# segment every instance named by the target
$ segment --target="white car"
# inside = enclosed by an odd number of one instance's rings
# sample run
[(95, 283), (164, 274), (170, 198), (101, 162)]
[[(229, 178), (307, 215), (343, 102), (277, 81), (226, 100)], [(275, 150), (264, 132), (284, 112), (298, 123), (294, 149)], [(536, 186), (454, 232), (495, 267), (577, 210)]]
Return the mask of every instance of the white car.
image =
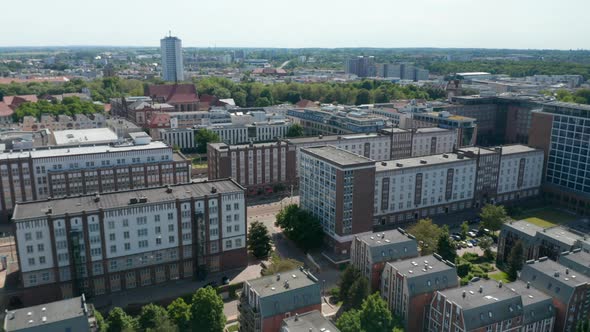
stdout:
[(475, 232), (471, 231), (470, 230), (467, 234), (471, 237), (476, 237), (477, 235)]
[(470, 248), (473, 248), (473, 244), (471, 242), (467, 242), (467, 246)]

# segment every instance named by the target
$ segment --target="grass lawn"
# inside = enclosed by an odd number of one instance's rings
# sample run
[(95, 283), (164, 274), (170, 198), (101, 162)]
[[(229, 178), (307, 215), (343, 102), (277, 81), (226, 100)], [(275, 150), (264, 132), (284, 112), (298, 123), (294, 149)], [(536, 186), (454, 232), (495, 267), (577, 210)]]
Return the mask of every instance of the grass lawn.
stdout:
[(282, 258), (277, 254), (273, 252), (270, 259), (270, 264), (267, 268), (262, 270), (262, 275), (266, 276), (271, 275), (282, 272), (292, 270), (304, 265), (303, 263), (291, 258), (285, 258), (287, 259)]
[(506, 283), (510, 282), (509, 277), (507, 273), (502, 271), (498, 271), (498, 272), (488, 274), (489, 277), (497, 281), (503, 281), (501, 282)]
[(536, 225), (546, 228), (562, 224), (566, 224), (576, 220), (576, 216), (550, 207), (543, 208), (526, 210), (519, 214), (511, 217), (514, 219), (519, 220), (523, 219)]
[(237, 332), (239, 329), (239, 324), (232, 324), (234, 325), (230, 325), (225, 329), (229, 332)]

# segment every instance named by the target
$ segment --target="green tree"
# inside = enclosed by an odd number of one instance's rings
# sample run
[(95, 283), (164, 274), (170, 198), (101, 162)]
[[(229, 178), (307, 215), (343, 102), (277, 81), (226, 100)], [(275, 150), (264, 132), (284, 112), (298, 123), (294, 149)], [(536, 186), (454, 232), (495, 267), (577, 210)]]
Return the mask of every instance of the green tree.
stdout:
[(343, 313), (337, 320), (336, 323), (337, 328), (342, 332), (365, 332), (361, 326), (360, 315), (360, 311), (352, 309)]
[(208, 286), (209, 287), (201, 288), (193, 295), (191, 307), (191, 325), (193, 331), (212, 332), (222, 332), (226, 323), (226, 318), (223, 312), (224, 305), (221, 298), (212, 287)]
[(447, 225), (444, 225), (441, 231), (437, 242), (436, 251), (442, 258), (449, 261), (454, 262), (457, 255), (456, 253), (456, 249), (450, 238), (449, 230)]
[(263, 223), (258, 221), (255, 221), (250, 224), (247, 237), (248, 248), (256, 258), (262, 258), (267, 257), (272, 248), (271, 243), (271, 238), (267, 228)]
[(264, 97), (260, 97), (258, 98), (257, 98), (254, 106), (257, 107), (267, 107), (272, 105), (271, 101), (268, 98)]
[(493, 254), (491, 250), (492, 244), (493, 246), (493, 241), (491, 237), (487, 236), (485, 236), (479, 240), (478, 244), (480, 248), (484, 251), (484, 256), (489, 259), (493, 258)]
[(357, 105), (368, 104), (370, 103), (370, 92), (366, 89), (362, 89), (358, 91), (356, 96), (356, 100), (355, 104)]
[(369, 295), (370, 291), (370, 287), (368, 279), (363, 276), (361, 276), (355, 280), (351, 286), (348, 292), (347, 297), (347, 302), (343, 303), (349, 308), (360, 308), (363, 302)]
[(167, 310), (169, 318), (177, 325), (180, 331), (185, 331), (190, 329), (191, 311), (191, 306), (185, 302), (183, 298), (179, 297), (167, 306)]
[(122, 308), (118, 307), (114, 307), (109, 313), (107, 320), (107, 332), (131, 332), (136, 330), (136, 322), (133, 318), (125, 313)]
[(207, 153), (207, 143), (213, 143), (220, 142), (220, 138), (218, 134), (208, 129), (203, 128), (196, 130), (194, 138), (198, 153)]
[(437, 246), (438, 240), (442, 231), (440, 227), (432, 223), (432, 219), (421, 219), (414, 225), (408, 229), (408, 232), (416, 237), (416, 239), (420, 245), (421, 251), (421, 255), (427, 255), (433, 253)]
[(517, 271), (518, 271), (522, 268), (524, 259), (524, 250), (523, 246), (522, 241), (518, 240), (511, 249), (507, 258), (508, 269), (507, 273), (512, 280), (516, 279), (517, 275)]
[(352, 265), (347, 265), (346, 269), (343, 272), (340, 277), (339, 286), (339, 298), (341, 301), (348, 302), (348, 294), (351, 287), (354, 282), (359, 279), (361, 275), (359, 270)]
[(304, 135), (303, 127), (299, 124), (293, 124), (288, 130), (286, 134), (286, 137), (300, 137)]
[(107, 323), (102, 315), (98, 310), (94, 310), (94, 314), (97, 324), (97, 332), (106, 332), (107, 330)]
[(283, 208), (277, 215), (275, 225), (283, 229), (283, 233), (299, 247), (305, 251), (318, 248), (323, 244), (324, 233), (320, 221), (309, 212), (304, 210), (300, 209), (298, 205), (292, 204)]
[(374, 293), (366, 298), (362, 305), (360, 312), (360, 319), (362, 328), (367, 331), (376, 332), (391, 332), (393, 320), (391, 312), (388, 308), (386, 302), (380, 297), (379, 293)]
[(166, 309), (160, 306), (151, 303), (142, 307), (138, 320), (139, 329), (148, 331), (160, 331), (164, 332), (173, 328), (175, 329), (174, 325), (170, 321)]
[(498, 205), (486, 204), (481, 211), (480, 216), (483, 226), (493, 231), (499, 230), (504, 223), (508, 217), (505, 209), (503, 205)]
[(468, 231), (469, 233), (469, 225), (467, 221), (465, 221), (460, 225), (461, 235), (462, 239), (465, 239), (467, 236)]

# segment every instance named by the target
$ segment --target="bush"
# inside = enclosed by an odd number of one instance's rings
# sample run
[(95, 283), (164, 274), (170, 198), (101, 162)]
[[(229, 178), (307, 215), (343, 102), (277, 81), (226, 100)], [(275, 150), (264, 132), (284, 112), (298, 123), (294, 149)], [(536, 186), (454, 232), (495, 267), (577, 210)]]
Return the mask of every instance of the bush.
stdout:
[(471, 263), (476, 262), (479, 260), (479, 255), (475, 253), (467, 252), (463, 254), (462, 258), (466, 260)]
[(471, 263), (467, 262), (463, 262), (457, 265), (457, 273), (459, 277), (464, 277), (468, 275), (471, 269)]
[(334, 302), (338, 302), (340, 299), (339, 300), (340, 288), (338, 287), (334, 287), (329, 290), (329, 293), (332, 298)]

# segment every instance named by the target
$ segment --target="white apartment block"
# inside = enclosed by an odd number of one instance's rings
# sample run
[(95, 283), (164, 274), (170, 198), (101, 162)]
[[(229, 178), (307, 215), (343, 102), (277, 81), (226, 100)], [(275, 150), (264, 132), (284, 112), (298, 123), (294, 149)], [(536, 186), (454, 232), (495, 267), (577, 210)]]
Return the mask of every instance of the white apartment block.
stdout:
[(457, 145), (457, 135), (455, 130), (452, 130), (435, 127), (428, 128), (419, 128), (414, 131), (412, 137), (412, 156), (415, 157), (452, 152)]
[(41, 296), (47, 294), (59, 297), (71, 297), (81, 293), (97, 295), (161, 283), (166, 281), (203, 275), (244, 265), (246, 261), (246, 211), (243, 188), (231, 180), (218, 180), (154, 188), (23, 203), (16, 206), (13, 219), (15, 226), (22, 287)]
[(6, 152), (0, 154), (0, 199), (1, 215), (4, 219), (15, 203), (61, 196), (87, 194), (140, 188), (186, 182), (190, 181), (190, 162), (181, 155), (172, 152), (172, 148), (161, 142), (151, 142), (147, 144), (127, 143), (119, 145), (103, 145), (65, 148), (46, 148), (20, 152)]
[(501, 147), (501, 159), (498, 179), (497, 200), (499, 202), (509, 201), (526, 197), (538, 195), (543, 177), (543, 171), (544, 155), (542, 150), (536, 149), (522, 145), (511, 145)]
[(432, 215), (456, 212), (471, 207), (474, 194), (474, 186), (476, 175), (476, 159), (470, 158), (456, 154), (443, 154), (376, 163), (374, 209), (374, 225), (380, 225), (409, 222)]

